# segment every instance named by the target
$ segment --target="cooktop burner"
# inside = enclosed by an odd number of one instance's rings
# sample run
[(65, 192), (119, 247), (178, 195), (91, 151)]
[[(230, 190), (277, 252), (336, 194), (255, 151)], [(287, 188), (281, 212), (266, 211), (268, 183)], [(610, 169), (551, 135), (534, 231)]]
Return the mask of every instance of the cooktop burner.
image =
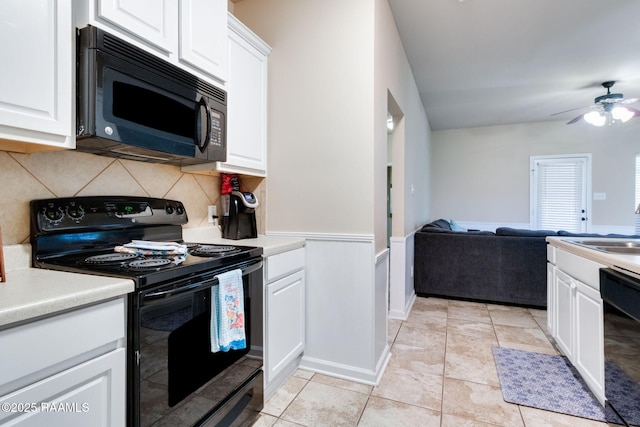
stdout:
[(211, 245), (199, 245), (189, 251), (191, 254), (197, 256), (204, 256), (202, 257), (211, 256), (222, 256), (240, 251), (236, 246)]
[(139, 258), (141, 257), (137, 254), (117, 253), (106, 253), (108, 254), (103, 254), (91, 256), (84, 259), (81, 263), (86, 265), (105, 264), (119, 264)]
[(176, 263), (169, 259), (163, 258), (154, 258), (150, 259), (145, 259), (137, 260), (130, 262), (125, 266), (133, 270), (140, 270), (157, 269), (163, 267), (169, 266)]

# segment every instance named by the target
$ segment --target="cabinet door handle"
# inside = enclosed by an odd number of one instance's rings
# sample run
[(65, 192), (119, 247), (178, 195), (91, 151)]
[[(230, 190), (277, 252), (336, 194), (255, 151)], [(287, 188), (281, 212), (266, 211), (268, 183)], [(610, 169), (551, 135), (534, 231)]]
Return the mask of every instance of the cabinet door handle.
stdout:
[[(200, 115), (203, 108), (205, 113), (205, 119), (204, 123), (200, 123), (200, 127), (196, 126), (196, 145), (202, 153), (203, 153), (209, 144), (211, 137), (211, 110), (206, 100), (203, 96), (198, 103), (197, 110), (197, 115)], [(204, 140), (202, 138), (202, 130), (204, 126), (205, 131)], [(196, 118), (196, 124), (198, 121)]]

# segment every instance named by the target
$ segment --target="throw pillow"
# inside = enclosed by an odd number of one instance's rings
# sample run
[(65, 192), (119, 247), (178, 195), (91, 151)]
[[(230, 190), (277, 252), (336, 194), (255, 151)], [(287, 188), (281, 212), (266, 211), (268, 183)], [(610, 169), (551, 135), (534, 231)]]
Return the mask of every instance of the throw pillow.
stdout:
[(450, 226), (452, 231), (466, 232), (468, 231), (467, 228), (465, 228), (456, 223), (455, 221), (451, 219), (449, 222), (450, 222)]

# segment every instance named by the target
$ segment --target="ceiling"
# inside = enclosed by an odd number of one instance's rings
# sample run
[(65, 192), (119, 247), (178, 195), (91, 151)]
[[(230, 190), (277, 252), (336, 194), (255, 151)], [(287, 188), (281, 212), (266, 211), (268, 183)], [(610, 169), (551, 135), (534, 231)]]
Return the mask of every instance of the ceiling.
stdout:
[[(568, 121), (587, 110), (576, 110), (556, 115), (552, 114), (591, 105), (595, 97), (607, 93), (600, 83), (610, 80), (618, 81), (611, 92), (623, 93), (626, 99), (640, 97), (640, 0), (389, 0), (432, 130), (438, 130), (556, 120)], [(587, 124), (580, 120), (575, 126)], [(640, 103), (632, 105), (640, 110)]]

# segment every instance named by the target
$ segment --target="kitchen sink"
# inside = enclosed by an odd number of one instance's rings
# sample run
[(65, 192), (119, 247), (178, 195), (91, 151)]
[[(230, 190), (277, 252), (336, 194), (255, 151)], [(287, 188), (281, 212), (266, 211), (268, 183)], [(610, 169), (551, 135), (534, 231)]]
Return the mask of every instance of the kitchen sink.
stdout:
[(572, 241), (572, 243), (582, 246), (601, 251), (610, 253), (640, 255), (640, 240), (635, 240), (631, 241), (625, 240), (616, 241), (606, 240), (585, 240), (583, 241)]
[(624, 247), (602, 246), (597, 246), (595, 248), (605, 252), (625, 254), (640, 254), (640, 247)]
[(582, 244), (582, 245), (604, 247), (611, 247), (632, 248), (640, 248), (640, 242), (632, 241), (609, 241), (589, 240), (584, 241), (576, 242)]

